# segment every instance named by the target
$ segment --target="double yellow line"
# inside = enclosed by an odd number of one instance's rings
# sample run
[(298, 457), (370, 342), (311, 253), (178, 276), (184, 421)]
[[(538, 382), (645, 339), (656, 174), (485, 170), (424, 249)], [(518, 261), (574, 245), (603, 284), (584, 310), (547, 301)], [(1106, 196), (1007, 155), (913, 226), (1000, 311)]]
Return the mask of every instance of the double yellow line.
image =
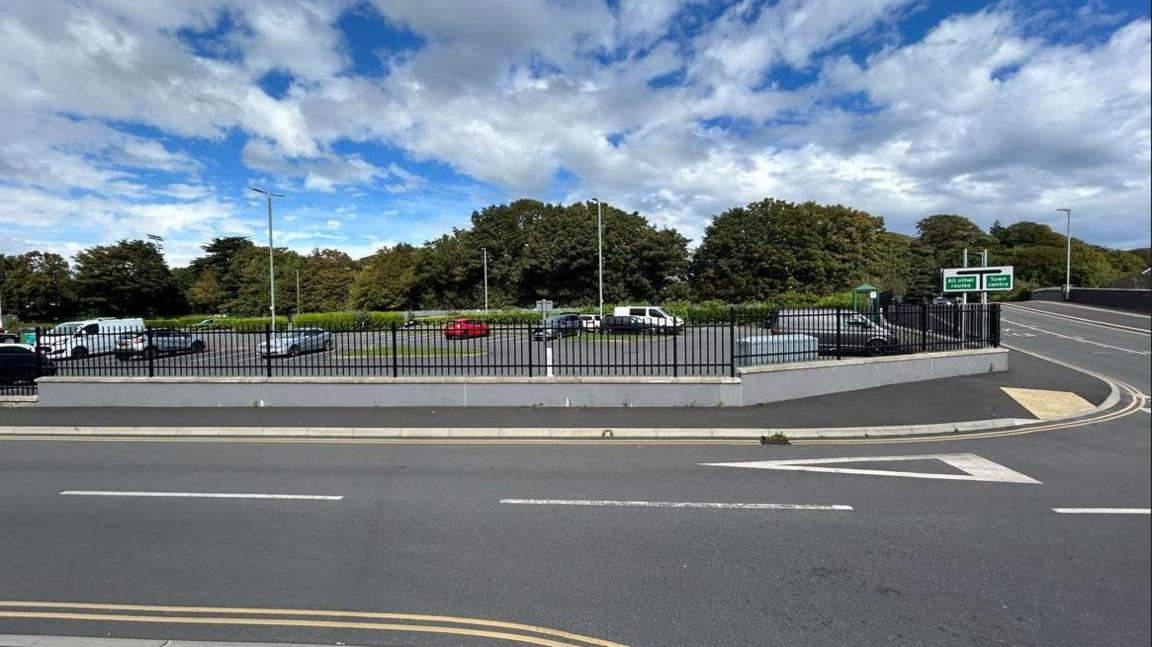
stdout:
[(623, 644), (540, 626), (483, 619), (436, 615), (324, 610), (113, 604), (23, 601), (0, 601), (0, 618), (168, 624), (290, 627), (455, 635), (550, 647), (628, 647)]

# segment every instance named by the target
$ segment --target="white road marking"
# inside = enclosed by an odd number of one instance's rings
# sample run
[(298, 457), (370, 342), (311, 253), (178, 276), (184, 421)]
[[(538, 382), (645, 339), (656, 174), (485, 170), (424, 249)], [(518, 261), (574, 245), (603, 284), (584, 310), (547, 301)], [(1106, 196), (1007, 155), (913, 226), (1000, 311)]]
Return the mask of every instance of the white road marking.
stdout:
[(1152, 408), (1146, 407), (1139, 409), (1143, 412), (1147, 414), (1152, 414)]
[[(794, 471), (883, 476), (952, 480), (1027, 483), (1038, 484), (1042, 482), (971, 453), (953, 454), (855, 457), (804, 459), (721, 463), (701, 463), (701, 465)], [(937, 459), (966, 473), (965, 475), (846, 468), (820, 467), (824, 464), (867, 462), (887, 462)]]
[[(1009, 306), (1017, 309), (1057, 318), (1062, 318), (1090, 324), (1100, 327), (1110, 328), (1122, 331), (1148, 335), (1152, 333), (1148, 328), (1136, 328), (1128, 326), (1073, 316), (1061, 313), (1057, 313), (1021, 306)], [(1139, 317), (1144, 316), (1130, 313), (1119, 313)]]
[(81, 496), (141, 497), (207, 498), (246, 499), (308, 500), (338, 501), (343, 499), (343, 495), (304, 495), (282, 494), (230, 493), (171, 492), (125, 491), (100, 491), (67, 490), (59, 492), (60, 495)]
[(1102, 347), (1136, 355), (1145, 356), (1152, 354), (1148, 351), (1140, 351), (1121, 347), (1113, 346), (1094, 341), (1082, 339), (1082, 338), (1062, 334), (1042, 329), (1038, 327), (1018, 322), (1008, 322), (1015, 325), (1019, 325), (1039, 332), (1062, 338)]
[(687, 502), (645, 501), (601, 500), (518, 499), (501, 499), (499, 503), (514, 505), (542, 505), (620, 507), (684, 508), (739, 509), (794, 510), (839, 511), (853, 511), (852, 506), (840, 505), (792, 504), (766, 503)]
[(1152, 513), (1152, 509), (1146, 508), (1051, 508), (1054, 512), (1062, 514), (1108, 514), (1131, 515), (1147, 515)]

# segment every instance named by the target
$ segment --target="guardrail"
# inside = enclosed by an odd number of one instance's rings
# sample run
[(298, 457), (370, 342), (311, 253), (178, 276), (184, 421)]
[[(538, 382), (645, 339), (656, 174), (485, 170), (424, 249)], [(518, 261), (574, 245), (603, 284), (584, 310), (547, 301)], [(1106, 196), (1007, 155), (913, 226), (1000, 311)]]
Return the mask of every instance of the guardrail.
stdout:
[[(305, 376), (328, 377), (492, 376), (736, 376), (738, 367), (859, 356), (984, 348), (999, 346), (999, 304), (958, 306), (942, 305), (889, 306), (882, 311), (866, 312), (833, 308), (803, 308), (772, 311), (731, 308), (727, 322), (652, 324), (625, 330), (563, 328), (537, 325), (452, 324), (428, 323), (332, 331), (304, 328), (277, 332), (268, 327), (259, 332), (149, 328), (144, 330), (100, 330), (61, 338), (37, 329), (36, 352), (50, 360), (56, 375), (148, 377), (165, 376)], [(34, 387), (24, 386), (24, 393), (34, 393)]]

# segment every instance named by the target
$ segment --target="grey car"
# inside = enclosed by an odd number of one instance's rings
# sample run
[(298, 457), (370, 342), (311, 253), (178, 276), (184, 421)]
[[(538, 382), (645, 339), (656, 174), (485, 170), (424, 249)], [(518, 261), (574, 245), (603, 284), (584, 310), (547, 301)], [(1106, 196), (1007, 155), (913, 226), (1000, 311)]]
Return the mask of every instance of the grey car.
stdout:
[(894, 334), (865, 315), (849, 310), (830, 308), (815, 308), (811, 309), (786, 309), (777, 311), (771, 319), (770, 325), (774, 334), (801, 334), (817, 337), (820, 353), (836, 352), (838, 343), (841, 352), (862, 352), (872, 355), (878, 355), (890, 352), (896, 347), (899, 341)]
[(125, 360), (139, 358), (152, 358), (162, 355), (174, 355), (184, 353), (199, 353), (205, 351), (206, 347), (205, 342), (195, 334), (173, 329), (151, 329), (151, 330), (129, 333), (120, 336), (113, 351), (118, 360)]
[(584, 328), (579, 315), (574, 313), (566, 313), (547, 318), (542, 326), (534, 328), (532, 336), (537, 341), (541, 341), (579, 335)]
[(302, 353), (308, 352), (327, 351), (332, 349), (333, 345), (330, 333), (322, 328), (298, 328), (290, 331), (274, 333), (271, 337), (270, 342), (261, 342), (258, 346), (258, 352), (261, 357), (279, 356), (294, 357)]

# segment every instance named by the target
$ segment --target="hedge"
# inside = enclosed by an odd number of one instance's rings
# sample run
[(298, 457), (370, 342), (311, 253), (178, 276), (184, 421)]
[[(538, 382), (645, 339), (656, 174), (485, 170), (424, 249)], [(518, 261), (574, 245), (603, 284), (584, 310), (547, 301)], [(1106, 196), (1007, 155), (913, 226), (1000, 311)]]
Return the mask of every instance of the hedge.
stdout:
[(370, 328), (384, 328), (395, 324), (399, 325), (405, 323), (405, 314), (398, 312), (386, 312), (365, 311), (361, 312), (345, 312), (303, 313), (296, 316), (293, 324), (298, 327), (321, 327), (331, 331), (344, 331)]

